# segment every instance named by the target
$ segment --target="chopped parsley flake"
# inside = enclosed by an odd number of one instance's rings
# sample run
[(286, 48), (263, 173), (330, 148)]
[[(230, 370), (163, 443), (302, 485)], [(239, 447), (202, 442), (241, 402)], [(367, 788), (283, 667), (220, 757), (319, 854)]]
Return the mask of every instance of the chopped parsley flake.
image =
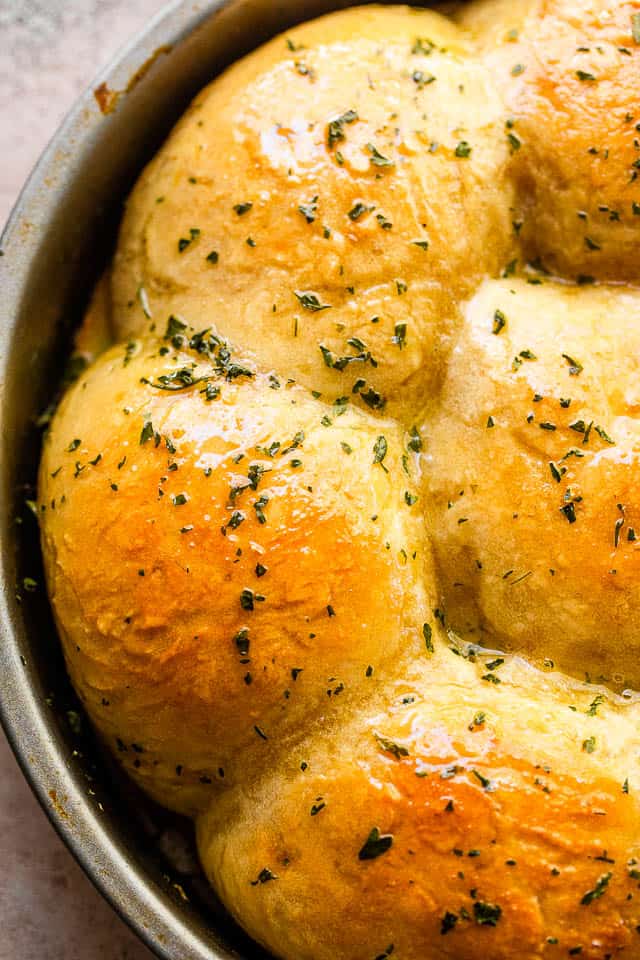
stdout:
[(491, 786), (491, 781), (487, 778), (483, 776), (480, 772), (475, 769), (471, 771), (476, 778), (485, 790), (490, 790)]
[(445, 935), (454, 929), (459, 919), (458, 915), (448, 911), (442, 916), (440, 934)]
[(596, 716), (598, 708), (605, 700), (604, 695), (598, 694), (594, 699), (591, 704), (587, 711), (587, 716)]
[(425, 72), (421, 70), (414, 70), (412, 74), (412, 79), (420, 91), (426, 86), (435, 82), (436, 78), (433, 74)]
[(587, 892), (581, 899), (581, 905), (588, 905), (596, 900), (601, 898), (605, 892), (612, 876), (611, 872), (599, 876), (594, 888)]
[(169, 339), (173, 340), (174, 338), (179, 336), (186, 330), (187, 326), (184, 322), (174, 315), (170, 315), (167, 323), (167, 327), (164, 335), (164, 339)]
[(615, 441), (609, 436), (605, 429), (600, 426), (596, 426), (595, 430), (599, 437), (605, 442), (611, 445), (615, 445)]
[(521, 141), (517, 135), (511, 131), (507, 133), (507, 139), (509, 143), (512, 153), (516, 152), (520, 149), (521, 145)]
[[(154, 429), (151, 421), (146, 421), (143, 426), (140, 437), (140, 445), (144, 445), (146, 441), (154, 437)], [(158, 444), (156, 442), (156, 447)]]
[(344, 129), (345, 124), (351, 124), (358, 120), (358, 115), (355, 110), (349, 109), (339, 117), (329, 122), (327, 133), (327, 144), (330, 150), (335, 146), (335, 144), (346, 139)]
[(492, 333), (495, 335), (499, 335), (506, 325), (506, 318), (504, 313), (500, 310), (496, 309), (493, 320)]
[(304, 216), (305, 220), (310, 224), (314, 222), (316, 218), (318, 197), (317, 195), (307, 204), (301, 204), (298, 208), (301, 215)]
[(191, 228), (189, 231), (189, 238), (184, 237), (180, 238), (178, 242), (178, 249), (180, 253), (184, 252), (200, 235), (201, 231), (197, 228)]
[(413, 426), (410, 432), (409, 436), (410, 438), (407, 445), (410, 450), (417, 453), (422, 449), (422, 440), (420, 436), (419, 432), (416, 426)]
[(417, 37), (410, 52), (414, 55), (421, 55), (430, 56), (436, 47), (435, 45), (429, 38), (423, 38)]
[(383, 462), (387, 454), (388, 448), (388, 444), (386, 438), (382, 435), (377, 438), (373, 448), (374, 456), (374, 465), (379, 464), (383, 466)]
[(348, 212), (348, 217), (354, 222), (360, 220), (363, 215), (372, 211), (374, 207), (368, 207), (361, 201), (357, 201), (354, 205)]
[(569, 366), (569, 374), (574, 376), (578, 376), (583, 370), (582, 364), (574, 359), (569, 355), (563, 352), (562, 357), (565, 359)]
[(228, 525), (231, 529), (235, 529), (240, 526), (242, 522), (246, 519), (245, 514), (241, 511), (235, 509), (231, 515)]
[(255, 598), (254, 591), (248, 588), (242, 590), (240, 597), (240, 605), (243, 610), (252, 611), (254, 610), (254, 600)]
[(373, 166), (380, 167), (389, 167), (395, 165), (395, 161), (384, 156), (380, 152), (372, 143), (368, 143), (367, 148), (371, 154), (370, 162)]
[(476, 901), (473, 907), (474, 917), (478, 925), (496, 927), (502, 914), (502, 910), (500, 906), (487, 903), (480, 901)]
[(249, 636), (249, 629), (243, 626), (234, 637), (234, 642), (240, 656), (244, 658), (248, 657), (250, 643)]
[(472, 147), (468, 142), (463, 140), (459, 142), (455, 149), (455, 156), (458, 158), (462, 158), (466, 159), (470, 157), (472, 153)]
[(375, 737), (379, 745), (384, 752), (389, 753), (399, 760), (404, 757), (409, 757), (409, 752), (407, 748), (381, 735), (375, 734)]
[(395, 323), (394, 334), (392, 338), (392, 343), (397, 345), (401, 350), (406, 343), (407, 323)]
[(254, 886), (261, 885), (271, 881), (277, 880), (278, 876), (273, 873), (269, 868), (264, 868), (259, 874), (255, 881), (251, 881), (251, 885)]
[(294, 291), (295, 295), (302, 307), (312, 312), (319, 312), (330, 308), (331, 304), (323, 304), (320, 300), (317, 294), (311, 291)]
[(376, 859), (387, 852), (391, 847), (393, 843), (393, 836), (389, 834), (385, 835), (381, 835), (378, 827), (373, 827), (367, 839), (359, 852), (358, 857), (359, 861), (366, 861)]

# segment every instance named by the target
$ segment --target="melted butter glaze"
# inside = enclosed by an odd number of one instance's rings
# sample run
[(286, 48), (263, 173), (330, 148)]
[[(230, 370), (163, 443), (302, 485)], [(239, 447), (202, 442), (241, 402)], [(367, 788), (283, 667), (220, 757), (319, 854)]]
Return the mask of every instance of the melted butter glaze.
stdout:
[(461, 28), (433, 13), (371, 7), (341, 13), (295, 29), (239, 63), (201, 94), (141, 178), (130, 199), (112, 272), (98, 292), (77, 346), (90, 359), (103, 351), (111, 328), (120, 342), (89, 367), (61, 403), (43, 452), (39, 496), (47, 580), (71, 676), (96, 727), (127, 770), (158, 801), (195, 818), (202, 865), (222, 899), (250, 934), (284, 960), (530, 960), (568, 955), (597, 960), (638, 955), (639, 707), (636, 672), (637, 529), (638, 295), (635, 289), (640, 206), (633, 111), (640, 58), (640, 3), (603, 0), (484, 0), (460, 8)]

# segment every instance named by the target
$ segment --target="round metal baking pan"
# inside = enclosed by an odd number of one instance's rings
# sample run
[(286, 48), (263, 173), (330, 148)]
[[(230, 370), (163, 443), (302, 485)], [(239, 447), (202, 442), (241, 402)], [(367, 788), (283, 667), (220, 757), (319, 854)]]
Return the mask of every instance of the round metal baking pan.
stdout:
[(0, 714), (4, 729), (27, 778), (49, 818), (95, 885), (155, 953), (166, 960), (257, 960), (267, 955), (247, 939), (216, 901), (197, 869), (190, 825), (154, 807), (124, 779), (96, 741), (68, 682), (43, 584), (36, 521), (31, 510), (41, 437), (42, 413), (54, 397), (70, 347), (70, 336), (113, 249), (124, 198), (141, 170), (197, 91), (230, 63), (282, 29), (330, 10), (356, 5), (345, 0), (183, 0), (169, 4), (90, 86), (57, 132), (24, 188), (0, 242), (0, 437)]

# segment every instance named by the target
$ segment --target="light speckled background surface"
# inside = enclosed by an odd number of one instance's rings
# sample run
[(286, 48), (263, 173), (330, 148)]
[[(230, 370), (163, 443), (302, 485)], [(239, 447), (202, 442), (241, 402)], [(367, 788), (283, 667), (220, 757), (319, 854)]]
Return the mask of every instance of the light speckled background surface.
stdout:
[[(80, 91), (112, 54), (163, 6), (162, 0), (0, 0), (0, 224), (4, 223), (19, 190), (39, 154)], [(133, 936), (94, 889), (55, 834), (22, 777), (0, 731), (0, 960), (151, 960), (151, 954)]]

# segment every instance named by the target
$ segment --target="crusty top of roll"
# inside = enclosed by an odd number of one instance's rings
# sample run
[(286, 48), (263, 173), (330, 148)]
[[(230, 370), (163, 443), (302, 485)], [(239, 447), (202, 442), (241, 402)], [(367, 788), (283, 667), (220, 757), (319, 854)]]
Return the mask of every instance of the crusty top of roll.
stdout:
[(640, 9), (637, 0), (483, 0), (462, 6), (461, 21), (473, 31), (484, 50), (484, 60), (502, 94), (512, 135), (522, 147), (514, 150), (513, 171), (520, 200), (519, 212), (525, 256), (540, 259), (547, 269), (573, 280), (591, 278), (638, 283), (640, 276), (637, 251), (640, 138), (637, 93), (640, 82), (640, 61), (632, 24)]
[(52, 562), (49, 583), (74, 682), (86, 704), (100, 712), (99, 726), (136, 763), (137, 777), (157, 798), (191, 814), (207, 803), (212, 780), (242, 781), (249, 758), (254, 769), (269, 761), (274, 749), (336, 703), (358, 701), (371, 683), (368, 674), (395, 660), (412, 630), (420, 630), (427, 614), (422, 585), (430, 568), (416, 483), (415, 454), (406, 452), (400, 427), (342, 404), (327, 407), (301, 387), (262, 373), (208, 336), (190, 349), (188, 336), (175, 333), (168, 338), (119, 344), (104, 354), (63, 401), (41, 465), (48, 506), (43, 545)]
[(486, 283), (468, 306), (465, 328), (452, 355), (438, 413), (430, 423), (425, 475), (430, 489), (429, 512), (440, 569), (440, 584), (452, 627), (477, 642), (517, 650), (541, 664), (546, 657), (577, 677), (614, 682), (617, 688), (640, 686), (638, 651), (640, 640), (635, 614), (640, 598), (640, 511), (638, 474), (640, 449), (640, 292), (549, 284), (535, 286), (513, 279)]
[(640, 2), (604, 0), (480, 0), (453, 6), (453, 18), (402, 7), (350, 9), (295, 28), (239, 62), (201, 93), (141, 177), (129, 200), (114, 261), (93, 300), (76, 348), (92, 362), (62, 400), (45, 441), (38, 496), (48, 586), (72, 681), (98, 732), (129, 774), (157, 801), (194, 819), (202, 867), (225, 904), (247, 931), (281, 960), (544, 960), (561, 957), (603, 960), (640, 955), (640, 718), (638, 661), (640, 300), (637, 283), (640, 230)]
[(354, 391), (368, 408), (400, 414), (427, 398), (440, 378), (446, 343), (459, 322), (459, 306), (484, 274), (498, 272), (511, 257), (513, 188), (505, 176), (509, 155), (502, 105), (487, 69), (472, 53), (463, 34), (436, 13), (371, 7), (308, 23), (236, 64), (198, 96), (164, 147), (144, 172), (128, 202), (113, 270), (114, 326), (119, 338), (140, 334), (169, 313), (184, 314), (196, 328), (214, 323), (225, 335), (254, 352), (266, 369), (276, 368), (330, 397)]

